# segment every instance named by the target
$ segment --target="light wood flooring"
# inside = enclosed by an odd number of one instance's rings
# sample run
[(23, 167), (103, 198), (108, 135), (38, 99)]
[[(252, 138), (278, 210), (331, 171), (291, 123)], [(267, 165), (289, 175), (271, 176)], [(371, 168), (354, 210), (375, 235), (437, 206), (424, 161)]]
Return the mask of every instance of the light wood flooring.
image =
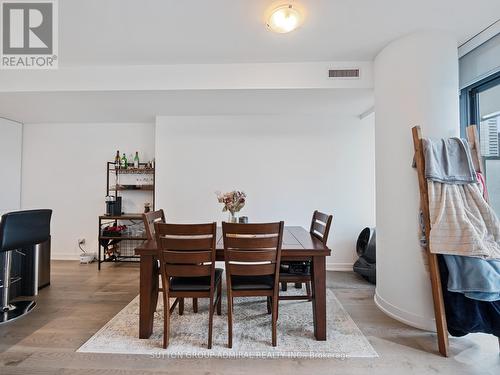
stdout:
[(484, 335), (470, 335), (464, 338), (451, 338), (452, 357), (446, 359), (437, 355), (435, 335), (408, 327), (388, 317), (378, 310), (373, 301), (374, 287), (351, 272), (328, 272), (328, 287), (333, 288), (340, 301), (379, 354), (379, 358), (362, 359), (310, 360), (281, 360), (161, 359), (145, 356), (75, 353), (79, 347), (138, 294), (138, 266), (128, 264), (116, 265), (106, 264), (99, 273), (95, 264), (83, 265), (73, 261), (53, 261), (52, 285), (42, 290), (37, 298), (38, 304), (33, 312), (18, 321), (0, 326), (0, 375), (19, 374), (25, 375), (48, 374), (151, 374), (155, 373), (186, 374), (295, 374), (319, 375), (324, 374), (500, 374), (500, 361), (496, 337)]

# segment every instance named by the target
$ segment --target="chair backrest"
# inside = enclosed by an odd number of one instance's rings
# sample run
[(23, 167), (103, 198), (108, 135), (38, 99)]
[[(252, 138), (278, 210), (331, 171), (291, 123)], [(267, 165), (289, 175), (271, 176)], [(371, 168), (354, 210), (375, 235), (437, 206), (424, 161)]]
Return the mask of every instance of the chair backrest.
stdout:
[(328, 238), (331, 225), (333, 217), (333, 215), (328, 215), (319, 211), (315, 210), (312, 218), (310, 230), (311, 235), (319, 239), (322, 243), (326, 245)]
[(18, 211), (7, 213), (1, 216), (0, 223), (0, 251), (8, 251), (27, 247), (42, 243), (48, 240), (50, 236), (50, 223), (52, 212), (50, 209), (38, 209), (36, 210), (30, 210)]
[(142, 215), (147, 238), (150, 240), (155, 238), (155, 230), (154, 225), (156, 222), (161, 223), (165, 223), (165, 217), (163, 209), (160, 209), (160, 210), (149, 212)]
[(164, 280), (169, 280), (169, 277), (175, 276), (180, 277), (211, 276), (213, 281), (216, 256), (216, 222), (205, 224), (176, 224), (154, 223), (155, 232), (158, 249), (158, 257), (162, 274)]
[(284, 221), (273, 223), (263, 223), (259, 224), (255, 223), (250, 224), (222, 223), (227, 278), (232, 275), (239, 276), (252, 276), (277, 275), (279, 270), (284, 223)]

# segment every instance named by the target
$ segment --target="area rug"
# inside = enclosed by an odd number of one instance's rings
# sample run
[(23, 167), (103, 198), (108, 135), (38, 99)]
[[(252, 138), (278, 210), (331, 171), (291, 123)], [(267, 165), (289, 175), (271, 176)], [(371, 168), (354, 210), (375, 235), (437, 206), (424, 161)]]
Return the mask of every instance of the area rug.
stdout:
[[(305, 301), (280, 301), (277, 331), (278, 341), (277, 347), (271, 347), (271, 316), (267, 314), (265, 298), (236, 298), (233, 319), (233, 349), (227, 348), (227, 321), (225, 299), (223, 299), (223, 316), (214, 315), (213, 345), (211, 350), (207, 349), (208, 317), (208, 299), (200, 299), (198, 313), (193, 314), (190, 299), (186, 299), (186, 304), (183, 315), (179, 317), (177, 309), (171, 316), (171, 326), (170, 341), (168, 349), (162, 349), (163, 321), (163, 308), (160, 295), (157, 311), (155, 315), (153, 333), (149, 339), (138, 339), (139, 296), (138, 296), (79, 348), (77, 352), (96, 353), (111, 353), (148, 355), (161, 358), (334, 358), (378, 357), (376, 352), (345, 310), (332, 291), (327, 289), (327, 341), (316, 341), (313, 334), (312, 303)], [(290, 286), (287, 294), (305, 293)]]

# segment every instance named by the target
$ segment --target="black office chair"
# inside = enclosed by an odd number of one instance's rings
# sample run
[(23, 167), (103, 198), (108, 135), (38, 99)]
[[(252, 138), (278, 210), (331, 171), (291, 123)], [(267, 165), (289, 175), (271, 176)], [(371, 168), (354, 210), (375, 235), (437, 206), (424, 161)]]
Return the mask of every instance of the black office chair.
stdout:
[(2, 304), (0, 314), (0, 324), (8, 322), (18, 318), (30, 312), (35, 307), (35, 301), (20, 301), (10, 302), (9, 299), (11, 280), (12, 252), (16, 250), (21, 251), (21, 249), (32, 247), (48, 240), (50, 236), (50, 221), (53, 210), (45, 209), (29, 210), (12, 212), (2, 215), (0, 221), (0, 253), (3, 253), (4, 260), (4, 264), (2, 284)]

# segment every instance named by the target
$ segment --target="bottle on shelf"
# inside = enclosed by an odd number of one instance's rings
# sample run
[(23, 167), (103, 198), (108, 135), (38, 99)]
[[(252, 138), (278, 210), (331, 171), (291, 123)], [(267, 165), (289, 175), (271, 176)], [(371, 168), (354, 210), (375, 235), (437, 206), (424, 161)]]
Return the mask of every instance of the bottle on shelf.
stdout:
[(119, 150), (117, 150), (114, 162), (115, 168), (115, 169), (119, 169), (121, 164), (120, 155)]
[(123, 155), (121, 159), (121, 168), (126, 169), (128, 168), (128, 161), (125, 153), (123, 153)]
[(133, 158), (134, 164), (134, 168), (137, 169), (139, 168), (139, 159), (138, 152), (136, 151), (134, 159)]

